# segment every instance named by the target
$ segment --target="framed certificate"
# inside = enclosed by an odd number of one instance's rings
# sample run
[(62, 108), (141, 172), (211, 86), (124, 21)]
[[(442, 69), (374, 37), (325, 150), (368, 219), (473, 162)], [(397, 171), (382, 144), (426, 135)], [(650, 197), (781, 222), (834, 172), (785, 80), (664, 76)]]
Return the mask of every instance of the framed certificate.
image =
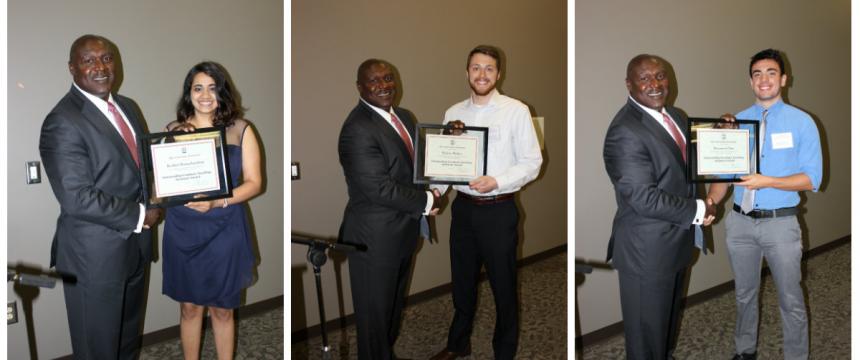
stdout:
[(742, 176), (759, 173), (759, 122), (752, 120), (737, 120), (733, 122), (727, 122), (721, 119), (690, 118), (688, 125), (687, 153), (688, 165), (688, 181), (693, 182), (738, 182)]
[(167, 207), (184, 204), (190, 201), (202, 201), (228, 197), (232, 196), (232, 186), (228, 163), (226, 148), (225, 131), (223, 127), (197, 129), (192, 132), (177, 131), (148, 134), (142, 137), (141, 158), (141, 171), (146, 182), (148, 198), (146, 200), (147, 207)]
[(467, 184), (470, 180), (486, 174), (488, 127), (465, 127), (461, 134), (446, 134), (447, 125), (423, 124), (417, 124), (417, 134), (414, 146), (414, 183), (453, 184)]

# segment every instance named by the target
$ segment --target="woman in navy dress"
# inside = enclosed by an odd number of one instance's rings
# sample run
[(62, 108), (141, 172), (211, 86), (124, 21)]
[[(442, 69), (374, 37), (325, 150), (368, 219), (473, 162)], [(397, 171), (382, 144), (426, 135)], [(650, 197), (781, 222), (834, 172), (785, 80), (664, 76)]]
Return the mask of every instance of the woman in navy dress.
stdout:
[(177, 106), (177, 120), (168, 124), (167, 131), (185, 131), (216, 126), (226, 126), (227, 158), (233, 185), (232, 197), (207, 201), (190, 202), (184, 205), (168, 208), (165, 220), (163, 236), (163, 293), (180, 303), (180, 320), (181, 340), (185, 359), (199, 359), (199, 354), (204, 311), (208, 308), (213, 330), (218, 359), (233, 359), (235, 333), (234, 310), (239, 306), (241, 292), (252, 283), (255, 261), (244, 203), (260, 193), (262, 181), (259, 144), (248, 120), (242, 118), (242, 110), (226, 72), (218, 63), (204, 62), (194, 66), (188, 73), (184, 82), (182, 96)]

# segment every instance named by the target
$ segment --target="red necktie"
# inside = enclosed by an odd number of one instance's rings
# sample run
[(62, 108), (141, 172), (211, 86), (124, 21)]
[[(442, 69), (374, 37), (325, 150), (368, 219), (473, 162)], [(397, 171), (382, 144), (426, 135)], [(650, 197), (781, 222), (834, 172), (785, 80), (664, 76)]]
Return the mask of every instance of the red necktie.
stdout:
[(677, 128), (677, 126), (672, 120), (666, 113), (662, 113), (664, 122), (669, 129), (671, 134), (680, 150), (681, 150), (682, 158), (686, 164), (686, 145), (684, 140)]
[(391, 113), (391, 117), (394, 124), (409, 153), (411, 159), (414, 161), (414, 150), (409, 136), (402, 123), (392, 111)]
[(116, 108), (112, 103), (108, 102), (109, 112), (114, 116), (114, 121), (119, 129), (121, 135), (138, 167), (140, 166), (137, 149), (137, 146), (131, 131)]

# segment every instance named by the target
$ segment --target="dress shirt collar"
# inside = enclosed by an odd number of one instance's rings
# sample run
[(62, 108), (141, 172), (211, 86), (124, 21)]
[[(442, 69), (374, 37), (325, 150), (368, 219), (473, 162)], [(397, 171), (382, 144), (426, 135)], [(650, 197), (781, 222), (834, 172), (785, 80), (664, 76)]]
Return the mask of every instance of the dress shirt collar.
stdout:
[(470, 96), (467, 102), (467, 107), (474, 109), (480, 109), (490, 107), (497, 105), (500, 99), (500, 94), (497, 89), (494, 88), (489, 94), (490, 98), (487, 104), (481, 105), (474, 103), (472, 96)]
[[(762, 106), (758, 103), (753, 104), (753, 108), (757, 114), (762, 114), (766, 110), (768, 111), (768, 120), (772, 119), (772, 117), (778, 114), (785, 106), (785, 104), (781, 98), (779, 100), (766, 109)], [(756, 120), (760, 121), (762, 117), (758, 116), (760, 117), (752, 120)]]
[(122, 132), (119, 127), (119, 125), (115, 123), (113, 115), (109, 112), (108, 102), (112, 103), (113, 103), (123, 120), (126, 124), (135, 140), (137, 139), (137, 135), (123, 111), (114, 100), (110, 92), (108, 96), (108, 101), (102, 99), (81, 89), (78, 85), (73, 82), (73, 84), (84, 96), (87, 99), (108, 119), (110, 124), (121, 134)]
[[(360, 98), (361, 101), (375, 111), (381, 116), (388, 122), (390, 123), (392, 122), (391, 113), (383, 109), (373, 105), (366, 101), (362, 98)], [(392, 105), (391, 111), (393, 112), (393, 107)]]
[[(632, 96), (628, 95), (628, 98), (632, 101), (653, 118), (662, 124), (663, 118), (662, 114), (666, 112), (664, 107), (659, 111), (654, 110), (639, 103), (635, 100)], [(669, 117), (671, 118), (671, 114)]]
[(100, 110), (104, 113), (108, 113), (108, 107), (107, 102), (113, 103), (114, 105), (118, 107), (112, 97), (111, 93), (108, 94), (108, 101), (107, 101), (87, 92), (80, 88), (77, 84), (73, 82), (73, 86), (78, 90)]

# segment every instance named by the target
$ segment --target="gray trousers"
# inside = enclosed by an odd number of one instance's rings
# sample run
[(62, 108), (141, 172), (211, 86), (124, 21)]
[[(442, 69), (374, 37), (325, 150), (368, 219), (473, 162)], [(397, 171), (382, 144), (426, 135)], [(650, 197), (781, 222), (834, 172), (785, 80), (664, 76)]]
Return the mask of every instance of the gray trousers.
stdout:
[(783, 350), (785, 359), (807, 359), (809, 350), (808, 323), (803, 291), (801, 287), (801, 261), (802, 253), (801, 232), (796, 216), (791, 216), (763, 219), (754, 219), (731, 210), (726, 222), (727, 242), (729, 256), (734, 275), (737, 312), (737, 319), (735, 331), (736, 353), (751, 353), (756, 351), (757, 335), (759, 319), (759, 303), (758, 294), (760, 286), (762, 256), (766, 259), (776, 286), (783, 327)]

